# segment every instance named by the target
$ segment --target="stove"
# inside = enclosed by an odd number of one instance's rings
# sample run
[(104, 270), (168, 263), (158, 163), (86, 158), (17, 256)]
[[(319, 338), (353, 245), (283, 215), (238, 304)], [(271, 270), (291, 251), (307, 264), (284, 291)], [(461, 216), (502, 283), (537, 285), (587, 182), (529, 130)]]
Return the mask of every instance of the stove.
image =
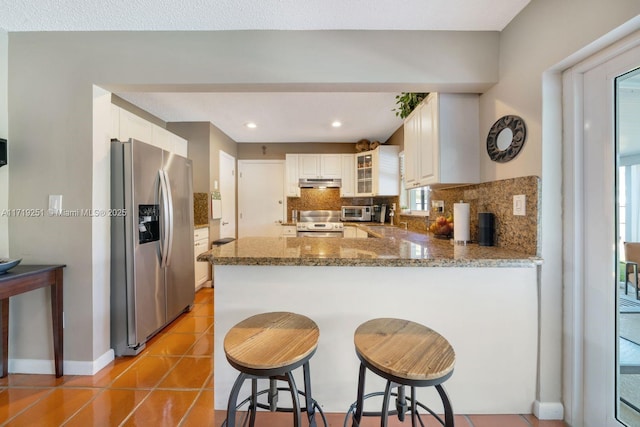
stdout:
[(340, 219), (341, 217), (341, 211), (325, 210), (308, 210), (304, 211), (299, 211), (299, 218), (297, 224), (297, 237), (343, 237), (343, 224)]

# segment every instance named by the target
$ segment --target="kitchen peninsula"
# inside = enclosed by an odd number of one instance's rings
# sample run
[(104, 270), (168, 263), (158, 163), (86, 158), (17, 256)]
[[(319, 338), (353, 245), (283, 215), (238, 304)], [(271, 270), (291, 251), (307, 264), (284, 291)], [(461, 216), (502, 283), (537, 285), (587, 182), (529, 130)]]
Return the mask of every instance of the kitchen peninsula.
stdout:
[[(448, 338), (456, 352), (456, 368), (446, 387), (457, 413), (530, 413), (536, 394), (538, 336), (538, 298), (537, 279), (540, 258), (496, 247), (481, 247), (475, 244), (453, 245), (448, 241), (390, 226), (363, 227), (373, 238), (246, 237), (199, 255), (198, 260), (214, 263), (215, 303), (215, 409), (225, 409), (230, 389), (237, 374), (225, 359), (222, 343), (226, 332), (239, 321), (257, 313), (271, 311), (292, 311), (311, 317), (321, 329), (318, 349), (311, 361), (313, 394), (326, 412), (346, 412), (355, 399), (359, 365), (353, 347), (353, 333), (359, 324), (374, 317), (395, 317), (408, 319), (427, 325)], [(384, 385), (375, 378), (368, 377), (367, 392), (383, 389)], [(417, 398), (431, 402), (433, 390), (420, 390)]]

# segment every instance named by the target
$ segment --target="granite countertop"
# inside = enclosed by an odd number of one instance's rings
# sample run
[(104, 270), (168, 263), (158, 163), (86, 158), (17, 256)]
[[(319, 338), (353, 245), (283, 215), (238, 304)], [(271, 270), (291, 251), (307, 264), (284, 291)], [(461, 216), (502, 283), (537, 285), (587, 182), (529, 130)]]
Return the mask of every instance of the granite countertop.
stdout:
[(195, 224), (194, 227), (194, 229), (197, 229), (208, 228), (209, 225), (207, 224)]
[(198, 255), (198, 261), (208, 261), (215, 265), (271, 265), (342, 266), (407, 266), (430, 267), (533, 267), (543, 261), (538, 257), (496, 247), (486, 247), (471, 243), (464, 245), (454, 244), (449, 240), (438, 239), (429, 234), (408, 231), (398, 227), (358, 223), (348, 223), (366, 230), (371, 238), (325, 238), (303, 237), (251, 237), (241, 238)]

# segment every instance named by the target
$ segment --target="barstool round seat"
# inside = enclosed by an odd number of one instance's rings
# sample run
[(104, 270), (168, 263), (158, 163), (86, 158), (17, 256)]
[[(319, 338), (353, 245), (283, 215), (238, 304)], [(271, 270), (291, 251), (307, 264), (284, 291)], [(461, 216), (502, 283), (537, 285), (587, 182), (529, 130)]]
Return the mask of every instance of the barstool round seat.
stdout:
[(455, 353), (451, 345), (442, 335), (427, 327), (411, 321), (391, 318), (378, 318), (363, 323), (356, 330), (354, 337), (354, 342), (357, 355), (369, 368), (384, 377), (391, 377), (396, 382), (404, 383), (417, 382), (441, 382), (447, 379), (453, 372), (455, 361)]
[[(249, 403), (249, 425), (254, 427), (258, 408), (293, 413), (293, 426), (301, 427), (301, 412), (306, 412), (311, 427), (316, 427), (315, 412), (319, 412), (326, 427), (327, 423), (319, 404), (312, 398), (309, 361), (317, 349), (320, 330), (314, 321), (305, 316), (289, 312), (271, 312), (254, 315), (240, 322), (231, 328), (225, 336), (223, 345), (226, 357), (229, 363), (240, 372), (231, 391), (227, 407), (227, 417), (222, 426), (235, 427), (237, 408)], [(251, 396), (237, 405), (238, 396), (243, 383), (247, 379), (251, 379)], [(292, 408), (282, 408), (278, 406), (278, 391), (288, 391), (291, 395)], [(303, 369), (304, 391), (297, 389), (292, 371), (299, 367)], [(269, 379), (269, 388), (258, 392), (258, 379)], [(275, 385), (278, 380), (288, 382), (288, 388), (280, 388)], [(259, 403), (258, 397), (267, 393), (268, 403)], [(305, 404), (301, 406), (298, 395), (304, 396)]]
[[(381, 426), (388, 426), (388, 415), (393, 414), (397, 415), (400, 421), (404, 421), (406, 412), (409, 411), (412, 426), (423, 425), (417, 409), (421, 408), (429, 413), (444, 426), (453, 427), (454, 423), (453, 409), (442, 384), (453, 374), (455, 362), (455, 353), (451, 345), (442, 335), (423, 325), (407, 320), (391, 318), (376, 318), (362, 324), (355, 330), (354, 339), (356, 354), (360, 361), (357, 399), (347, 413), (344, 424), (346, 427), (348, 418), (353, 413), (352, 426), (359, 426), (363, 416), (381, 416)], [(444, 419), (417, 399), (416, 387), (434, 387), (440, 396), (444, 410)], [(365, 394), (365, 379), (367, 369), (386, 380), (385, 391)], [(375, 396), (383, 396), (382, 409), (378, 412), (364, 412), (364, 400)], [(389, 410), (391, 396), (395, 397), (395, 409)], [(405, 387), (410, 387), (410, 396), (405, 395)], [(398, 389), (394, 394), (391, 389)]]
[(287, 312), (272, 312), (255, 315), (240, 322), (230, 329), (224, 340), (224, 349), (228, 362), (237, 369), (244, 372), (251, 371), (290, 370), (302, 364), (312, 356), (317, 347), (319, 336), (319, 329), (316, 323), (307, 317), (298, 314)]

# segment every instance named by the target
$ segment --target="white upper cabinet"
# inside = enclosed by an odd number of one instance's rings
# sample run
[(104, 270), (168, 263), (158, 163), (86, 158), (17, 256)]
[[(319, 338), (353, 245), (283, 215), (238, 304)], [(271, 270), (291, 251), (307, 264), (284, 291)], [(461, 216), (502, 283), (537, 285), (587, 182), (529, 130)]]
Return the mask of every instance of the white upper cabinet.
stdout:
[(310, 178), (314, 179), (319, 178), (342, 178), (342, 173), (341, 154), (299, 154), (299, 178)]
[(400, 191), (399, 164), (399, 147), (380, 145), (375, 150), (359, 153), (355, 155), (356, 178), (355, 187), (355, 197), (370, 196), (398, 196)]
[(342, 154), (342, 178), (340, 192), (340, 197), (355, 197), (355, 165), (354, 154)]
[(188, 154), (188, 144), (187, 140), (126, 110), (112, 104), (111, 110), (112, 116), (111, 138), (114, 138), (123, 141), (130, 139), (135, 139), (177, 154), (187, 158)]
[(170, 144), (173, 148), (173, 152), (186, 158), (188, 157), (188, 141), (185, 139), (175, 134), (169, 132)]
[(170, 136), (170, 132), (156, 125), (152, 125), (152, 137), (151, 141), (153, 141), (153, 145), (167, 151), (173, 152), (173, 142)]
[(285, 166), (286, 182), (286, 186), (285, 191), (287, 197), (300, 197), (299, 178), (299, 174), (298, 170), (299, 166), (299, 154), (286, 154)]
[(478, 183), (479, 179), (480, 148), (479, 133), (479, 97), (474, 94), (453, 94), (431, 93), (404, 121), (404, 149), (405, 157), (404, 164), (405, 188), (411, 188), (428, 185)]
[(121, 108), (119, 110), (119, 130), (118, 139), (125, 141), (129, 139), (136, 139), (151, 144), (153, 139), (153, 124), (144, 119)]

